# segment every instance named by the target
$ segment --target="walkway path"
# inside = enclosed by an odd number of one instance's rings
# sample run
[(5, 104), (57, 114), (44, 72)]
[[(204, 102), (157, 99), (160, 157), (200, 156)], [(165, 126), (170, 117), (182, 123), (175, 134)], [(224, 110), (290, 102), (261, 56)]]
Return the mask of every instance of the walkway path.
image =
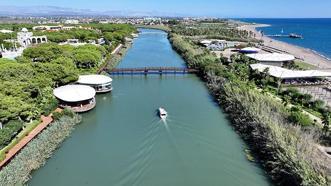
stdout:
[[(109, 64), (111, 60), (110, 59), (102, 66), (101, 66), (97, 72), (97, 74), (101, 74), (107, 67)], [(123, 46), (123, 44), (119, 44), (111, 53), (111, 55), (115, 55), (119, 53)], [(111, 57), (112, 59), (112, 56)]]
[(111, 55), (117, 54), (123, 46), (123, 44), (119, 44), (111, 53)]
[(40, 133), (49, 125), (52, 123), (53, 119), (50, 114), (50, 116), (46, 117), (47, 116), (41, 116), (41, 118), (42, 122), (26, 136), (11, 149), (6, 154), (6, 158), (1, 162), (0, 163), (0, 170), (10, 162), (15, 156), (17, 154), (32, 140)]

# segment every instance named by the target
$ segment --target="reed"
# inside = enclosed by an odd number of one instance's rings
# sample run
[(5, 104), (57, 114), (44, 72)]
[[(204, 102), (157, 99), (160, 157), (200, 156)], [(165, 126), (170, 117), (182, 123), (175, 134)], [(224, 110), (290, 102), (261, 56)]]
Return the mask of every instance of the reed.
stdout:
[(30, 175), (33, 170), (36, 170), (45, 164), (47, 159), (51, 157), (53, 153), (60, 145), (70, 134), (74, 129), (75, 125), (80, 122), (81, 118), (77, 114), (72, 117), (65, 115), (53, 123), (40, 134), (33, 140), (17, 155), (15, 157), (9, 164), (0, 171), (0, 185), (22, 185), (26, 183), (31, 177)]

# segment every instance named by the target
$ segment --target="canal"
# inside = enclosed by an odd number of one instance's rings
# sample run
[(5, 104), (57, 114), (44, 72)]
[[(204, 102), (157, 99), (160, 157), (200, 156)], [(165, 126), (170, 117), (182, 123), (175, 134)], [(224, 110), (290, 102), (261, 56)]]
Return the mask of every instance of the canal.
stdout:
[[(33, 173), (29, 185), (39, 186), (114, 185), (171, 186), (188, 186), (241, 185), (250, 186), (269, 185), (267, 177), (259, 166), (247, 160), (245, 154), (245, 144), (234, 131), (222, 110), (214, 103), (203, 83), (194, 75), (171, 75), (161, 76), (157, 75), (145, 76), (136, 75), (134, 76), (116, 76), (113, 83), (114, 89), (112, 94), (97, 95), (97, 106), (94, 110), (83, 115), (83, 121), (56, 152), (52, 158), (48, 160), (46, 165)], [(122, 61), (119, 67), (172, 66), (184, 66), (184, 62), (177, 53), (173, 51), (165, 33), (157, 30), (142, 29), (139, 38), (135, 39), (134, 44)], [(169, 113), (167, 121), (163, 122), (158, 118), (156, 109), (161, 106), (165, 107)]]

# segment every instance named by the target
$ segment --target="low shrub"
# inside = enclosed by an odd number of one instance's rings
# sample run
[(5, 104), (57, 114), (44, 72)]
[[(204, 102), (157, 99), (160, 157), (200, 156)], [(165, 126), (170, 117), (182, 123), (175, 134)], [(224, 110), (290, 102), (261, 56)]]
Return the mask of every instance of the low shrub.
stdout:
[(56, 121), (60, 119), (64, 114), (61, 112), (53, 112), (52, 114), (52, 118)]
[(63, 115), (68, 116), (72, 118), (76, 115), (75, 114), (72, 110), (65, 108), (67, 109), (65, 109), (62, 111)]
[(4, 125), (3, 129), (0, 129), (0, 149), (1, 149), (8, 145), (15, 136), (19, 133), (23, 126), (23, 122), (19, 121), (9, 121), (8, 123)]
[(292, 111), (290, 112), (289, 121), (302, 126), (309, 126), (313, 124), (313, 122), (311, 118), (306, 114), (305, 114), (300, 110), (298, 111)]

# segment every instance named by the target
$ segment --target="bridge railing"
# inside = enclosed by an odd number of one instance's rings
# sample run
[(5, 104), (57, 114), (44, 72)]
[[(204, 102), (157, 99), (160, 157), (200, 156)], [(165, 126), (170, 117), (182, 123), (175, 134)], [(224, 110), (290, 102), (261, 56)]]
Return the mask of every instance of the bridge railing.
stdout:
[(107, 72), (110, 73), (114, 74), (119, 73), (146, 73), (144, 74), (153, 73), (172, 73), (170, 72), (177, 73), (193, 73), (197, 72), (197, 70), (183, 67), (139, 67), (137, 68), (116, 68), (110, 71)]

